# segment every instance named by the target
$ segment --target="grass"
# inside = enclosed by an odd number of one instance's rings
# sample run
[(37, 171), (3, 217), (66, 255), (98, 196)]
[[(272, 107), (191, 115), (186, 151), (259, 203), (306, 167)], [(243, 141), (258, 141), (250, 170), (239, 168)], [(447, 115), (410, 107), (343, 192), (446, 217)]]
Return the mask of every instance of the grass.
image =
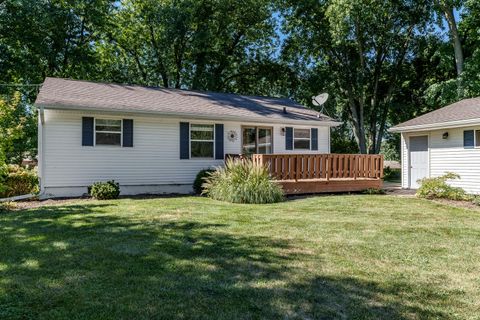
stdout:
[(125, 199), (113, 201), (85, 201), (0, 215), (0, 319), (320, 319), (476, 319), (480, 313), (480, 212), (454, 208), (418, 199), (371, 195), (316, 197), (294, 200), (272, 205), (233, 205), (197, 197), (146, 199)]

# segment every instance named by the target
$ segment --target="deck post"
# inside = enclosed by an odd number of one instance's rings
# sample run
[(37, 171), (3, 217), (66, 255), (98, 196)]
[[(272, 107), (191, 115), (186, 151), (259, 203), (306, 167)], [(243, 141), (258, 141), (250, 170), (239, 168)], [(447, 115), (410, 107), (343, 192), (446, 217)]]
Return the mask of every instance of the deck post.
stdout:
[(325, 172), (326, 176), (326, 180), (329, 181), (330, 177), (330, 160), (332, 159), (329, 154), (325, 159), (326, 161), (326, 167), (325, 165), (326, 169)]

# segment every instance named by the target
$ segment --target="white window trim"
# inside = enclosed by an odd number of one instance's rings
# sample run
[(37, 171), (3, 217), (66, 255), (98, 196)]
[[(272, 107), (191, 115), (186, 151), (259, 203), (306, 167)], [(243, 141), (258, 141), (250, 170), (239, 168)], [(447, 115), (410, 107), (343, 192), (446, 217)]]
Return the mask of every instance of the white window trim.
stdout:
[[(123, 119), (105, 118), (98, 118), (99, 121), (100, 120), (109, 120), (120, 121), (120, 132), (116, 131), (98, 131), (101, 133), (109, 133), (120, 134), (120, 145), (115, 145), (99, 144), (98, 146), (100, 147), (111, 147), (115, 148), (122, 147), (123, 145)], [(97, 146), (97, 145), (96, 140), (97, 130), (96, 128), (97, 118), (94, 118), (94, 146)]]
[[(215, 133), (216, 128), (215, 124), (207, 123), (190, 123), (189, 128), (189, 158), (195, 160), (214, 160), (216, 152)], [(213, 153), (212, 157), (192, 157), (192, 153), (191, 146), (192, 142), (213, 142)], [(213, 139), (211, 140), (207, 140), (191, 139), (192, 126), (199, 125), (204, 125), (213, 126)]]
[(477, 146), (477, 131), (480, 132), (480, 129), (473, 129), (474, 133), (474, 148), (479, 149), (480, 149), (480, 145)]
[[(311, 150), (311, 128), (293, 128), (293, 149), (296, 150)], [(309, 132), (309, 138), (295, 138), (295, 132), (297, 129), (300, 130), (308, 130)], [(299, 141), (297, 140), (308, 140), (309, 144), (308, 148), (296, 148), (295, 145), (295, 141)]]
[(255, 129), (255, 153), (258, 153), (258, 150), (260, 146), (259, 141), (259, 130), (263, 129), (270, 130), (271, 141), (268, 143), (270, 146), (271, 152), (266, 154), (273, 154), (274, 152), (274, 127), (266, 126), (259, 126), (251, 125), (253, 126), (247, 125), (242, 125), (241, 128), (241, 139), (240, 150), (240, 154), (243, 154), (244, 148), (244, 138), (243, 133), (244, 129), (252, 128)]

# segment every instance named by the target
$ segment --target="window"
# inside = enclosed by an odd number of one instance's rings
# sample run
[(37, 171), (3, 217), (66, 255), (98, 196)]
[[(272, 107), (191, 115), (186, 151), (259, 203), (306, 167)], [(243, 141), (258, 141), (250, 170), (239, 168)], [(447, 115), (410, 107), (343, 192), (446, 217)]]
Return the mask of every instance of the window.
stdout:
[(273, 149), (273, 145), (272, 128), (266, 127), (242, 127), (242, 153), (247, 155), (256, 154), (268, 154), (272, 153)]
[(191, 124), (190, 129), (190, 148), (191, 158), (214, 158), (214, 125), (200, 124)]
[(303, 149), (310, 150), (310, 134), (311, 130), (309, 129), (296, 129), (295, 127), (294, 132), (294, 149)]
[(463, 133), (463, 138), (464, 138), (463, 142), (464, 148), (480, 148), (480, 130), (465, 130)]
[(95, 145), (104, 145), (121, 146), (122, 142), (122, 120), (99, 119), (95, 119)]

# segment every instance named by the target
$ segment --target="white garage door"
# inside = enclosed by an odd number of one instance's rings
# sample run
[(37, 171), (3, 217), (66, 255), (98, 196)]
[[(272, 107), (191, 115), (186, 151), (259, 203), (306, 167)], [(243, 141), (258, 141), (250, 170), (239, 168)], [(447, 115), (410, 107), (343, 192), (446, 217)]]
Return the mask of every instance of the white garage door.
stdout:
[(417, 181), (428, 176), (428, 136), (417, 136), (415, 137), (410, 137), (410, 158), (410, 188), (419, 188)]

